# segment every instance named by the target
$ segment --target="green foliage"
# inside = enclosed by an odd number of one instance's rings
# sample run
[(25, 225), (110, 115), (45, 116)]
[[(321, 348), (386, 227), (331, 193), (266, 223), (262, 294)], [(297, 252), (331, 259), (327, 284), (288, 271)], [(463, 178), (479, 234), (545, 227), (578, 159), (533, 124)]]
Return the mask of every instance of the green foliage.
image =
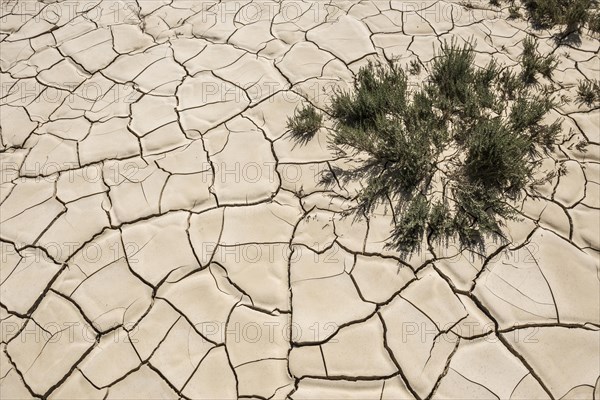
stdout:
[(588, 24), (588, 28), (591, 33), (596, 35), (600, 34), (600, 13), (597, 12), (597, 13), (589, 15)]
[(519, 7), (513, 4), (513, 5), (510, 6), (508, 10), (509, 12), (509, 19), (517, 19), (522, 17)]
[(600, 80), (580, 80), (578, 84), (577, 91), (577, 100), (580, 104), (584, 104), (590, 107), (595, 105), (600, 107)]
[(287, 127), (291, 132), (292, 136), (296, 141), (304, 143), (312, 138), (321, 126), (322, 122), (322, 115), (316, 111), (315, 107), (311, 105), (303, 105), (300, 109), (296, 109), (293, 117), (288, 117), (287, 123)]
[(405, 75), (403, 70), (394, 64), (383, 65), (370, 63), (368, 68), (361, 68), (357, 75), (354, 84), (355, 93), (340, 93), (335, 99), (331, 107), (330, 113), (332, 117), (347, 126), (362, 129), (368, 129), (374, 127), (382, 113), (397, 115), (405, 110), (406, 102), (406, 94), (407, 84)]
[[(582, 29), (587, 25), (589, 30), (596, 33), (600, 32), (600, 17), (597, 0), (522, 0), (522, 3), (533, 26), (537, 29), (548, 29), (558, 26), (562, 26), (563, 36), (567, 36), (573, 33), (580, 33)], [(516, 6), (514, 0), (510, 0), (509, 14), (510, 18), (518, 18), (520, 15), (518, 6)], [(490, 0), (491, 5), (497, 5), (498, 0)]]
[(427, 81), (418, 90), (408, 91), (407, 73), (393, 63), (383, 64), (370, 63), (358, 71), (352, 91), (335, 92), (328, 112), (334, 123), (332, 145), (341, 155), (358, 157), (365, 161), (360, 166), (349, 170), (336, 169), (329, 180), (338, 179), (342, 182), (359, 178), (365, 183), (355, 199), (357, 216), (368, 214), (381, 204), (391, 204), (396, 223), (390, 237), (390, 246), (407, 255), (419, 249), (424, 238), (442, 243), (453, 237), (469, 248), (481, 246), (486, 235), (500, 237), (502, 220), (518, 217), (507, 201), (518, 199), (533, 182), (532, 176), (541, 153), (551, 150), (560, 131), (560, 121), (545, 126), (542, 119), (555, 104), (532, 84), (537, 74), (550, 75), (553, 64), (537, 54), (537, 46), (527, 40), (522, 58), (532, 63), (527, 73), (517, 75), (493, 61), (482, 68), (474, 67), (475, 54), (471, 44), (444, 43), (432, 63)]
[(530, 36), (527, 36), (523, 43), (524, 49), (521, 58), (522, 71), (521, 75), (524, 82), (531, 84), (536, 82), (536, 75), (539, 74), (549, 79), (557, 65), (557, 60), (553, 55), (544, 57), (539, 54), (537, 42)]
[(427, 199), (423, 194), (418, 194), (409, 203), (393, 231), (391, 237), (397, 247), (401, 249), (413, 249), (418, 247), (421, 242), (423, 233), (428, 226), (428, 222), (430, 210)]

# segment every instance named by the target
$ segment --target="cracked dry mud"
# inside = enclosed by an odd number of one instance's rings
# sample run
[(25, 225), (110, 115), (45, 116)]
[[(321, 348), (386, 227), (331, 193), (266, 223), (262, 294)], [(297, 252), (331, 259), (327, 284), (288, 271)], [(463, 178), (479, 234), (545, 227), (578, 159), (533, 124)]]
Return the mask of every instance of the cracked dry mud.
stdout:
[[(349, 1), (117, 1), (61, 2), (3, 1), (0, 34), (2, 175), (0, 205), (2, 229), (0, 391), (2, 399), (425, 399), (600, 399), (599, 211), (600, 207), (600, 110), (576, 106), (573, 101), (553, 110), (551, 117), (564, 117), (562, 143), (544, 161), (542, 170), (564, 165), (567, 172), (519, 202), (524, 220), (508, 224), (509, 244), (488, 243), (485, 255), (432, 246), (405, 262), (383, 247), (393, 219), (383, 208), (369, 218), (354, 223), (341, 215), (350, 205), (357, 184), (327, 188), (318, 185), (322, 172), (349, 162), (336, 157), (327, 146), (328, 128), (323, 128), (304, 146), (296, 145), (286, 130), (286, 119), (306, 98), (323, 109), (334, 87), (347, 88), (358, 68), (373, 59), (398, 57), (403, 65), (415, 59), (426, 68), (442, 40), (475, 38), (478, 66), (493, 58), (515, 68), (528, 28), (526, 22), (507, 19), (508, 9), (494, 10), (482, 2), (467, 8), (453, 2)], [(599, 41), (583, 34), (581, 44), (557, 47), (548, 31), (536, 31), (542, 52), (558, 54), (560, 63), (554, 77), (563, 94), (574, 98), (577, 80), (597, 78), (600, 72)], [(575, 146), (583, 138), (590, 142), (585, 153)]]

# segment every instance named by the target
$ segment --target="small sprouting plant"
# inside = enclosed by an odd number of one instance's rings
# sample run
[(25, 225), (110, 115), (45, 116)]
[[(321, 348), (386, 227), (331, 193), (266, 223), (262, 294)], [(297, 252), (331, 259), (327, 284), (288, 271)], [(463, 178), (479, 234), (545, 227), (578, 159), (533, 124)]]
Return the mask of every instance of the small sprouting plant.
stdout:
[(540, 183), (532, 178), (542, 154), (552, 149), (560, 131), (560, 120), (548, 125), (541, 121), (556, 103), (536, 86), (493, 61), (483, 68), (474, 67), (474, 47), (468, 43), (463, 46), (446, 42), (432, 62), (428, 79), (418, 90), (408, 90), (407, 72), (393, 63), (370, 63), (358, 71), (352, 91), (339, 91), (334, 94), (328, 112), (334, 123), (331, 143), (341, 156), (352, 156), (362, 160), (361, 165), (353, 169), (335, 169), (324, 183), (345, 182), (359, 178), (364, 182), (356, 197), (355, 216), (367, 215), (381, 204), (391, 204), (395, 222), (388, 245), (405, 256), (419, 249), (425, 238), (431, 242), (443, 242), (454, 236), (464, 246), (472, 249), (482, 246), (486, 235), (502, 239), (501, 226), (504, 220), (519, 217), (510, 202), (521, 197), (527, 187)]
[(307, 142), (313, 137), (322, 125), (322, 115), (317, 111), (315, 107), (309, 104), (310, 105), (302, 105), (302, 107), (295, 110), (293, 117), (288, 117), (287, 126), (295, 140), (301, 142)]
[(421, 70), (421, 65), (418, 60), (413, 60), (415, 59), (411, 60), (409, 64), (408, 71), (411, 75), (416, 75), (420, 74)]
[(578, 82), (577, 93), (577, 99), (578, 103), (587, 105), (589, 107), (596, 104), (600, 105), (600, 80), (581, 80)]
[(583, 139), (579, 141), (574, 145), (574, 146), (576, 150), (583, 153), (583, 152), (587, 152), (587, 147), (589, 143), (588, 143), (587, 139)]

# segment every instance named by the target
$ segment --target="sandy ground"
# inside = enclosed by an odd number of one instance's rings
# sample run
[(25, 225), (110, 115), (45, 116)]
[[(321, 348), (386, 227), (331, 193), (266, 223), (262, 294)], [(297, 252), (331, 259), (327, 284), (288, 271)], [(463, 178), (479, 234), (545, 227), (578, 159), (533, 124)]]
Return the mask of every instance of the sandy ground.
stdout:
[[(525, 218), (506, 227), (512, 243), (489, 243), (484, 254), (475, 255), (452, 246), (427, 250), (405, 262), (383, 247), (393, 219), (383, 211), (355, 223), (343, 216), (357, 185), (324, 188), (318, 184), (324, 170), (347, 163), (328, 150), (326, 127), (304, 146), (294, 144), (286, 130), (286, 119), (305, 98), (324, 108), (334, 87), (348, 87), (355, 72), (369, 60), (397, 57), (402, 65), (416, 59), (425, 68), (444, 39), (476, 40), (477, 64), (484, 65), (491, 57), (515, 66), (528, 30), (525, 21), (507, 21), (507, 13), (476, 2), (471, 8), (445, 1), (225, 1), (114, 1), (3, 2), (0, 33), (1, 89), (1, 293), (0, 396), (3, 400), (37, 398), (64, 399), (426, 399), (600, 399), (600, 277), (599, 268), (600, 150), (600, 110), (568, 104), (553, 111), (551, 118), (564, 117), (562, 144), (542, 164), (547, 171), (563, 164), (568, 171), (519, 203)], [(558, 54), (560, 63), (553, 79), (573, 98), (577, 81), (600, 76), (599, 41), (584, 35), (580, 44), (556, 48), (550, 32), (537, 31), (541, 52)], [(587, 153), (577, 150), (576, 143), (588, 139)]]

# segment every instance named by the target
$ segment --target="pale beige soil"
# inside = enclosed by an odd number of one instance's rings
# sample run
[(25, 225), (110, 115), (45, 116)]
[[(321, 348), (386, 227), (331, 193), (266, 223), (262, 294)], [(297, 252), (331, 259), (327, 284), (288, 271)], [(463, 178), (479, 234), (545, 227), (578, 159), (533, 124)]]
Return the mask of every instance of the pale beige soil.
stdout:
[[(2, 1), (0, 22), (1, 143), (0, 397), (4, 399), (286, 399), (600, 399), (600, 111), (570, 103), (553, 111), (551, 118), (563, 117), (564, 142), (544, 161), (543, 170), (565, 165), (568, 173), (540, 188), (540, 194), (522, 199), (523, 220), (507, 225), (510, 244), (489, 243), (485, 254), (475, 255), (452, 246), (426, 250), (403, 263), (396, 252), (384, 248), (393, 218), (383, 210), (357, 223), (343, 217), (357, 184), (327, 188), (318, 185), (322, 172), (349, 161), (337, 159), (327, 145), (328, 129), (323, 127), (304, 147), (292, 141), (285, 121), (304, 100), (324, 109), (334, 87), (348, 88), (356, 71), (369, 60), (397, 57), (402, 65), (418, 59), (425, 75), (428, 63), (443, 40), (476, 40), (477, 64), (484, 65), (491, 57), (515, 67), (528, 31), (526, 22), (507, 20), (508, 13), (481, 2), (471, 8), (445, 1), (223, 1), (90, 1), (49, 3)], [(599, 78), (600, 42), (584, 33), (581, 44), (556, 48), (551, 32), (536, 31), (542, 52), (558, 54), (560, 63), (553, 80), (573, 99), (577, 80)], [(590, 142), (584, 154), (574, 146), (584, 138)]]

